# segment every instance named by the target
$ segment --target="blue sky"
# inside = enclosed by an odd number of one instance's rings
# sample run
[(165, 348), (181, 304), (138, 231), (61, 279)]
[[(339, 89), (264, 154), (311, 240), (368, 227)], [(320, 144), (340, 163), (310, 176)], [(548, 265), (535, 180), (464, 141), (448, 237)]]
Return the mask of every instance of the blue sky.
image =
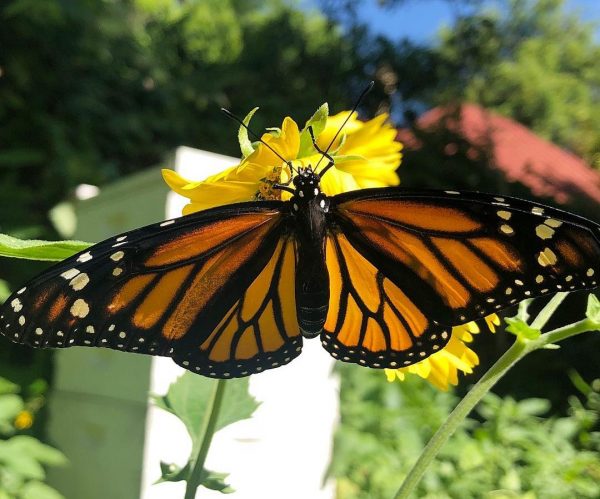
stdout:
[[(371, 26), (373, 30), (391, 38), (408, 37), (417, 42), (433, 41), (438, 30), (444, 25), (450, 25), (457, 13), (456, 6), (452, 7), (452, 2), (441, 0), (413, 0), (400, 7), (391, 10), (379, 8), (376, 0), (364, 0), (360, 13), (360, 17)], [(600, 0), (566, 0), (566, 7), (570, 10), (574, 9), (579, 12), (581, 16), (587, 20), (594, 20), (600, 23)]]

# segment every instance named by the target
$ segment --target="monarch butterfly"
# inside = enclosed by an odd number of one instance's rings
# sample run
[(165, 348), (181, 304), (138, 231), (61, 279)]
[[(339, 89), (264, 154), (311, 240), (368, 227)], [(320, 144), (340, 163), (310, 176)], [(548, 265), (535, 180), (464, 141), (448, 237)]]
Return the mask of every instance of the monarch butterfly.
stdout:
[(600, 225), (575, 215), (525, 200), (468, 192), (444, 191), (412, 191), (394, 187), (360, 190), (329, 197), (320, 190), (320, 179), (334, 163), (324, 151), (330, 162), (319, 174), (310, 166), (296, 170), (292, 187), (278, 186), (293, 193), (290, 201), (256, 201), (229, 205), (154, 224), (113, 237), (55, 265), (14, 293), (0, 310), (0, 331), (13, 341), (37, 347), (98, 346), (139, 353), (168, 356), (188, 370), (211, 377), (224, 378), (245, 376), (288, 363), (301, 352), (303, 339), (319, 336), (325, 349), (336, 359), (375, 368), (397, 368), (415, 363), (442, 349), (449, 339), (451, 327), (496, 312), (523, 299), (558, 291), (596, 288), (600, 271)]

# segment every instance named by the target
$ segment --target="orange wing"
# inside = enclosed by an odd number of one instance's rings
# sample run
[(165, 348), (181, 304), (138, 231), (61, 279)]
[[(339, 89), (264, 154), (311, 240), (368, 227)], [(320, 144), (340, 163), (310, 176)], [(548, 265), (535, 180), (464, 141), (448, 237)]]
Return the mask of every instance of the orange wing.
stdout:
[(412, 364), (438, 350), (449, 338), (449, 330), (453, 326), (477, 319), (528, 298), (562, 290), (590, 289), (597, 286), (600, 272), (600, 226), (588, 220), (538, 204), (510, 198), (495, 197), (478, 193), (436, 192), (412, 192), (392, 188), (360, 191), (335, 196), (331, 208), (333, 220), (327, 245), (327, 263), (332, 290), (329, 313), (321, 338), (325, 347), (334, 357), (374, 367), (393, 367)]
[(0, 311), (1, 331), (14, 341), (40, 347), (99, 346), (140, 353), (170, 356), (178, 363), (191, 371), (218, 377), (242, 376), (288, 362), (300, 352), (301, 346), (294, 301), (295, 258), (293, 241), (287, 238), (286, 217), (279, 202), (262, 202), (223, 207), (138, 229), (100, 243), (50, 269), (11, 296)]

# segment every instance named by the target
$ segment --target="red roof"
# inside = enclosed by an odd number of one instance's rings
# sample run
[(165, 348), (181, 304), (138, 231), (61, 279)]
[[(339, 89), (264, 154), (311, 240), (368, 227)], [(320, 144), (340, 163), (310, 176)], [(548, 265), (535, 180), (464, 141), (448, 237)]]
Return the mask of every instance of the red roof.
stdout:
[[(425, 131), (433, 131), (442, 124), (452, 132), (457, 133), (470, 143), (480, 147), (489, 147), (493, 157), (493, 164), (503, 172), (508, 181), (517, 181), (528, 187), (534, 195), (553, 198), (560, 203), (566, 203), (574, 197), (582, 195), (600, 204), (600, 172), (595, 170), (579, 157), (540, 137), (524, 126), (508, 118), (499, 115), (473, 104), (463, 104), (460, 109), (460, 114), (450, 107), (437, 107), (425, 113), (417, 119), (415, 126)], [(409, 130), (399, 130), (399, 139), (410, 149), (417, 149), (421, 146)]]

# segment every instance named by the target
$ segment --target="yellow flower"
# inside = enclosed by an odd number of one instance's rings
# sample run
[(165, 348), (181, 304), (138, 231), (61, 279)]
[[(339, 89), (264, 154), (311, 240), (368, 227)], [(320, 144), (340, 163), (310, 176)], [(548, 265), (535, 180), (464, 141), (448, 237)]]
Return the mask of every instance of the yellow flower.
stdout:
[[(402, 369), (385, 369), (386, 378), (391, 382), (397, 379), (404, 381), (406, 374), (415, 374), (425, 379), (441, 390), (447, 390), (450, 385), (458, 385), (458, 371), (468, 374), (473, 373), (473, 367), (477, 366), (479, 362), (477, 355), (466, 345), (474, 340), (472, 335), (480, 332), (478, 327), (473, 321), (453, 328), (451, 337), (446, 347), (420, 362)], [(495, 326), (500, 325), (500, 319), (495, 313), (485, 318), (487, 324), (491, 331), (495, 333)]]
[[(399, 184), (399, 179), (395, 171), (400, 164), (402, 144), (396, 141), (396, 130), (386, 122), (388, 115), (381, 115), (367, 122), (360, 122), (354, 112), (329, 151), (336, 165), (327, 171), (321, 182), (321, 188), (326, 194), (331, 195), (368, 187), (382, 187)], [(276, 154), (263, 144), (259, 143), (255, 150), (237, 165), (201, 181), (190, 181), (171, 170), (163, 170), (163, 177), (172, 190), (191, 200), (184, 208), (183, 213), (188, 214), (220, 205), (252, 200), (289, 199), (290, 193), (272, 188), (275, 183), (288, 181), (291, 173), (287, 165)], [(262, 140), (295, 166), (319, 165), (319, 171), (328, 163), (309, 143), (309, 147), (302, 146), (302, 135), (295, 121), (286, 116), (279, 132), (270, 132), (263, 135)], [(321, 149), (325, 150), (348, 115), (347, 111), (327, 118), (323, 129), (317, 138), (317, 143)], [(308, 135), (304, 132), (305, 141)]]
[(17, 430), (24, 430), (28, 429), (32, 426), (33, 422), (33, 414), (26, 410), (21, 410), (15, 418), (14, 425)]

